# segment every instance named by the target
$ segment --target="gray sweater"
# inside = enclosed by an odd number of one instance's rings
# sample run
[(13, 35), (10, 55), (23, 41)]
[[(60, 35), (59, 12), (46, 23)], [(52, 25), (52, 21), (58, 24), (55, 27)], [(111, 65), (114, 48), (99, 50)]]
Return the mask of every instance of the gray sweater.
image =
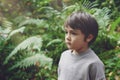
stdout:
[(88, 50), (82, 53), (75, 55), (74, 53), (73, 55), (71, 50), (68, 50), (62, 53), (59, 63), (58, 70), (58, 80), (107, 80), (105, 79), (104, 68), (104, 64), (102, 62), (94, 52), (94, 51), (89, 48)]

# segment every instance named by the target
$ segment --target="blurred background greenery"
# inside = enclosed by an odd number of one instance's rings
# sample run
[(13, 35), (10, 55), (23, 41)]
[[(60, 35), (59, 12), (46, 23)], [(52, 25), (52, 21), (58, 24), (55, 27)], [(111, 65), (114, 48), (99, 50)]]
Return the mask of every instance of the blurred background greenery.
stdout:
[(120, 36), (119, 38), (120, 32), (120, 1), (118, 0), (0, 0), (0, 79), (3, 80), (57, 80), (57, 68), (59, 59), (62, 51), (66, 50), (67, 49), (64, 42), (64, 33), (63, 28), (64, 22), (67, 16), (73, 12), (76, 11), (81, 10), (85, 11), (89, 13), (95, 17), (99, 24), (99, 34), (97, 39), (95, 43), (91, 46), (104, 63), (105, 64), (105, 68), (106, 76), (108, 80), (120, 80), (120, 65), (119, 67), (120, 61)]

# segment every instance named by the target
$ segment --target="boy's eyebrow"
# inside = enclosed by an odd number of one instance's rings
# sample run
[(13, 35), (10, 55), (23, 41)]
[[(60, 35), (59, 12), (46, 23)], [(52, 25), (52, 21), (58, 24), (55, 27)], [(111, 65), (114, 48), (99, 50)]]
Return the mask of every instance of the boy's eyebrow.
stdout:
[[(70, 31), (75, 32), (79, 30), (76, 29), (70, 29)], [(68, 28), (64, 28), (64, 31), (68, 30), (66, 29)]]

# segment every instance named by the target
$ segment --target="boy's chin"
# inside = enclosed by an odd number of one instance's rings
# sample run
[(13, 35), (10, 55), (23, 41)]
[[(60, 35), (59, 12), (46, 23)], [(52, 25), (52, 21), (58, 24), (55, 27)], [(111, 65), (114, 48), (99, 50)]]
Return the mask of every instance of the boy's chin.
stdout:
[(75, 48), (69, 45), (67, 45), (67, 48), (71, 50), (75, 50), (73, 49)]
[(73, 50), (75, 50), (71, 47), (69, 47), (67, 46), (68, 49)]

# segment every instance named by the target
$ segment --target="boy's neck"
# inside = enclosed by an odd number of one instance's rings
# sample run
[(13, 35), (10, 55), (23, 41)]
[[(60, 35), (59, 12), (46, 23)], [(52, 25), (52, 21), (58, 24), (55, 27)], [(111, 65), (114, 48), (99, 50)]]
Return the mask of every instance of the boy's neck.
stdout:
[(77, 50), (72, 50), (72, 53), (75, 54), (79, 54), (84, 52), (90, 48), (88, 47), (84, 48)]

